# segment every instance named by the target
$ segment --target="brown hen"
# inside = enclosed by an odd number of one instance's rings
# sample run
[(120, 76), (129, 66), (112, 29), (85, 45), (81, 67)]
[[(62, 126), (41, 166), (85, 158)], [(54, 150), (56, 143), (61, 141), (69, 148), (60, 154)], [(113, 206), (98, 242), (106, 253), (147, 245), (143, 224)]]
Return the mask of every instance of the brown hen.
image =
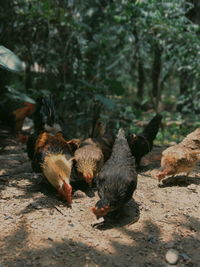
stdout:
[(162, 171), (161, 171), (155, 176), (157, 177), (159, 181), (163, 179), (167, 176), (173, 176), (180, 173), (184, 173), (188, 176), (191, 171), (193, 170), (197, 163), (200, 158), (200, 128), (197, 128), (197, 129), (185, 137), (181, 143), (172, 146), (168, 148), (162, 152), (161, 165)]
[(103, 165), (104, 161), (104, 156), (102, 150), (98, 144), (91, 138), (88, 138), (83, 141), (75, 152), (74, 156), (75, 158), (77, 170), (79, 178), (83, 178), (89, 185), (91, 185), (93, 179), (100, 170)]
[(69, 205), (71, 205), (72, 199), (72, 188), (70, 184), (70, 179), (73, 160), (71, 147), (68, 143), (63, 137), (62, 133), (58, 133), (54, 136), (53, 136), (45, 132), (40, 134), (36, 142), (35, 146), (35, 150), (32, 162), (32, 167), (35, 172), (42, 172), (44, 176), (50, 183), (53, 187), (57, 189), (59, 194), (65, 198)]

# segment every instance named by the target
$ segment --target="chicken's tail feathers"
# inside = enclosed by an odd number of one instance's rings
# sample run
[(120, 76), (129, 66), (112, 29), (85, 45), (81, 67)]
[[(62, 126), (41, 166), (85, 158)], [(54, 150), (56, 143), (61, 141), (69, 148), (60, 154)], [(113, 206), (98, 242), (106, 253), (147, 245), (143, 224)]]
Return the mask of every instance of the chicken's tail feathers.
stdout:
[(54, 134), (58, 131), (62, 130), (62, 127), (61, 122), (59, 118), (59, 116), (56, 110), (55, 103), (55, 98), (54, 96), (50, 94), (50, 95), (43, 96), (37, 99), (36, 110), (35, 110), (33, 118), (35, 131), (38, 132), (45, 130)]
[(91, 136), (93, 138), (101, 137), (105, 134), (106, 126), (107, 125), (103, 124), (100, 120), (97, 120), (95, 124), (92, 129)]
[(144, 129), (143, 134), (147, 135), (149, 139), (150, 138), (153, 141), (155, 139), (159, 129), (160, 128), (163, 116), (161, 114), (157, 113), (150, 121), (146, 126)]

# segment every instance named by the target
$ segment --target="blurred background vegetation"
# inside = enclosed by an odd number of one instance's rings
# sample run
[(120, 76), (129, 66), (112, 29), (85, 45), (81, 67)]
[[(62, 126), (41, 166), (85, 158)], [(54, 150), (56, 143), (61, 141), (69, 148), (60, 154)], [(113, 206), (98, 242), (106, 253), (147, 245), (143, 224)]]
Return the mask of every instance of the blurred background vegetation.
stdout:
[(59, 110), (65, 121), (70, 135), (76, 136), (87, 135), (91, 127), (93, 121), (99, 117), (106, 122), (111, 120), (116, 128), (123, 126), (127, 131), (138, 132), (141, 127), (140, 121), (148, 121), (157, 112), (162, 112), (165, 130), (156, 137), (159, 142), (179, 141), (187, 133), (200, 126), (199, 116), (200, 112), (200, 34), (200, 1), (196, 0), (100, 0), (11, 0), (1, 1), (0, 10), (1, 21), (0, 40), (2, 45), (13, 51), (25, 63), (25, 71), (15, 74), (0, 68), (0, 100), (10, 99), (11, 102), (17, 100), (26, 101), (50, 93), (55, 93)]

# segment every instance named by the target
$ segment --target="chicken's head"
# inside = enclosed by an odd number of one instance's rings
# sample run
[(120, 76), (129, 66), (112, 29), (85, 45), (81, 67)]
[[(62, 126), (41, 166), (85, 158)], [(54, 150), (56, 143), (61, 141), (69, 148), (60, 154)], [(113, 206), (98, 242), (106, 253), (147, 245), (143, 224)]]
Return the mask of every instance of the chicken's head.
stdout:
[(87, 183), (91, 186), (92, 182), (92, 181), (94, 177), (93, 173), (88, 173), (90, 172), (83, 174), (83, 177)]
[(158, 181), (160, 181), (166, 177), (166, 176), (170, 174), (171, 173), (167, 171), (169, 170), (163, 170), (159, 171), (156, 175), (156, 179), (157, 177)]
[(110, 212), (111, 208), (108, 203), (107, 203), (104, 201), (101, 200), (97, 202), (95, 206), (95, 207), (92, 208), (93, 213), (96, 215), (97, 219), (101, 218), (99, 217), (103, 217), (105, 216)]
[(64, 197), (69, 205), (70, 206), (71, 206), (72, 200), (72, 186), (64, 181), (63, 182), (62, 186), (58, 189), (59, 194)]
[(93, 182), (94, 175), (91, 169), (91, 171), (88, 170), (84, 171), (83, 172), (78, 170), (78, 176), (80, 179), (84, 179), (89, 185), (90, 187), (92, 184), (92, 180)]

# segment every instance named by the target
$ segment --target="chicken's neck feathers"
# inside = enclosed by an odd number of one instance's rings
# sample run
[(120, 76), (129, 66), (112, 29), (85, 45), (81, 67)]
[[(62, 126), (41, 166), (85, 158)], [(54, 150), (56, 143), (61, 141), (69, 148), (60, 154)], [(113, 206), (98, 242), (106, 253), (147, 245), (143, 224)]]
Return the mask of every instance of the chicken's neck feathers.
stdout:
[(53, 154), (55, 155), (50, 154), (46, 156), (44, 161), (42, 165), (42, 169), (44, 174), (47, 178), (47, 179), (52, 181), (55, 180), (57, 180), (55, 182), (59, 184), (62, 184), (63, 180), (67, 183), (71, 182), (70, 181), (70, 179), (72, 164), (72, 160), (68, 159), (66, 159), (65, 155), (61, 154)]
[(111, 160), (114, 162), (120, 162), (123, 158), (123, 165), (125, 161), (124, 159), (133, 159), (131, 153), (128, 143), (126, 137), (125, 139), (124, 130), (122, 129), (120, 129), (117, 136), (113, 147), (112, 152), (110, 159)]

